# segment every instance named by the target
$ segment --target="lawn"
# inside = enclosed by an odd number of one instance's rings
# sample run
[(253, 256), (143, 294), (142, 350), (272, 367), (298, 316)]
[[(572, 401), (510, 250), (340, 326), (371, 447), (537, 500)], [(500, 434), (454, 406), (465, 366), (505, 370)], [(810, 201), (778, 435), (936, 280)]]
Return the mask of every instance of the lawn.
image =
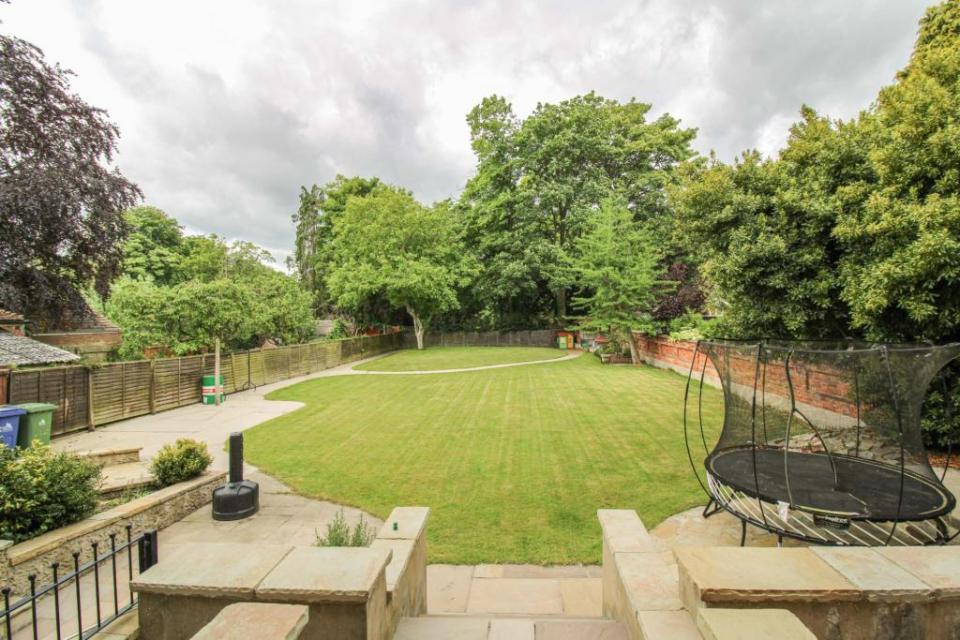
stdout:
[(378, 360), (355, 366), (357, 370), (380, 371), (427, 371), (474, 367), (554, 359), (569, 355), (567, 351), (552, 348), (538, 347), (433, 347), (421, 350), (410, 349), (396, 352)]
[[(307, 495), (356, 506), (384, 518), (395, 505), (427, 505), (433, 509), (429, 527), (430, 563), (600, 563), (601, 539), (595, 511), (599, 508), (635, 508), (649, 528), (679, 511), (706, 501), (688, 465), (682, 430), (683, 376), (649, 367), (603, 365), (589, 353), (574, 360), (484, 371), (404, 376), (343, 376), (315, 379), (273, 392), (269, 399), (304, 401), (307, 406), (246, 431), (247, 460)], [(703, 396), (709, 431), (715, 432), (723, 402), (720, 393), (709, 388)]]

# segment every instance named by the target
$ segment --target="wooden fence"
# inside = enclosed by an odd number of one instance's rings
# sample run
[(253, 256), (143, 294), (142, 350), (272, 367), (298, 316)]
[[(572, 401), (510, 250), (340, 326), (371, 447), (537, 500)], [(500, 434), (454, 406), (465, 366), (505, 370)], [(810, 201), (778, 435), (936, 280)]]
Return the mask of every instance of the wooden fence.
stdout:
[[(486, 332), (427, 332), (424, 336), (424, 346), (517, 346), (540, 347), (552, 347), (556, 345), (556, 330), (550, 329), (500, 332), (496, 331)], [(411, 332), (404, 332), (403, 344), (404, 348), (416, 348), (416, 336)]]
[[(14, 370), (9, 373), (8, 402), (12, 404), (31, 402), (47, 402), (58, 405), (53, 417), (52, 434), (57, 435), (200, 402), (202, 375), (213, 375), (214, 359), (212, 354), (185, 357), (111, 363), (96, 367), (68, 366), (28, 370)], [(224, 354), (220, 359), (226, 394), (307, 374), (403, 347), (403, 335), (394, 334)]]

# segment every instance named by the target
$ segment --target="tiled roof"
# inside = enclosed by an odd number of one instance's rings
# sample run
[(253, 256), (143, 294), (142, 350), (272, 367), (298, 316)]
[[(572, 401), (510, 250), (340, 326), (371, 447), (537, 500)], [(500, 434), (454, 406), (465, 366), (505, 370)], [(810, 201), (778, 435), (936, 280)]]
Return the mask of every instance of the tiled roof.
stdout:
[(25, 321), (23, 317), (20, 314), (13, 312), (0, 308), (0, 324), (19, 323), (24, 323)]
[(77, 361), (80, 357), (72, 353), (23, 336), (18, 336), (0, 331), (0, 365), (33, 365)]
[(35, 332), (39, 334), (72, 332), (77, 331), (88, 332), (93, 331), (97, 332), (116, 333), (120, 332), (119, 328), (99, 312), (87, 307), (82, 314), (75, 315), (67, 312), (55, 323), (40, 323), (41, 329)]

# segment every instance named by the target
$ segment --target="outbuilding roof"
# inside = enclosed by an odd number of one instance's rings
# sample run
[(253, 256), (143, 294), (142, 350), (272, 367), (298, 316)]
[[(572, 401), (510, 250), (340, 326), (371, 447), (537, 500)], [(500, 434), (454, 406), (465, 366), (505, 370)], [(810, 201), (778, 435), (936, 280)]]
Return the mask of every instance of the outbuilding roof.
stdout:
[(0, 365), (36, 365), (77, 361), (81, 358), (75, 354), (53, 346), (23, 336), (19, 336), (0, 331)]
[(0, 308), (0, 324), (21, 324), (25, 323), (24, 317), (17, 313)]

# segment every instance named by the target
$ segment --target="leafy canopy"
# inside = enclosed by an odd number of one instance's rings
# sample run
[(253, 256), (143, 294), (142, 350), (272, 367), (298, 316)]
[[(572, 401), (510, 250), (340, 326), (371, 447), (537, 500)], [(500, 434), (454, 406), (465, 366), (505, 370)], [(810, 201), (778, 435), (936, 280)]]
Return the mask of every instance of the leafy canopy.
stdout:
[(139, 199), (140, 190), (111, 165), (120, 133), (104, 111), (89, 105), (71, 90), (68, 71), (46, 61), (40, 49), (18, 38), (0, 34), (0, 307), (19, 311), (43, 327), (60, 327), (66, 318), (88, 313), (82, 292), (92, 285), (101, 296), (108, 295), (110, 282), (118, 275), (126, 227), (121, 212)]

